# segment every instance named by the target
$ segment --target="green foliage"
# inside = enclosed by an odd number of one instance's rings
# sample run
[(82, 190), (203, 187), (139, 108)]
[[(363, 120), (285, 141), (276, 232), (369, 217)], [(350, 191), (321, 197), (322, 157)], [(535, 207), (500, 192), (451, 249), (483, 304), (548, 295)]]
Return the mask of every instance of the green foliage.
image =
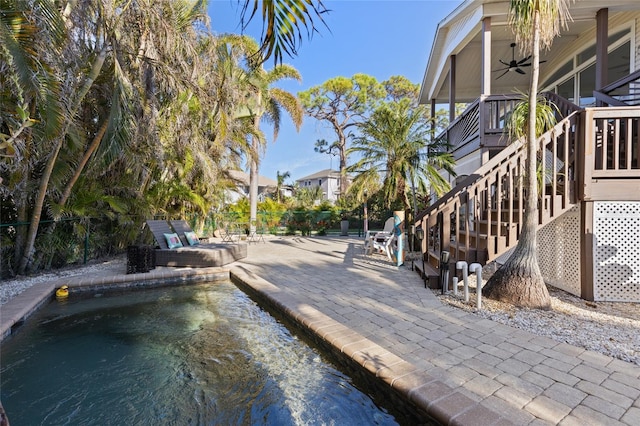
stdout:
[(295, 206), (305, 208), (313, 205), (317, 202), (322, 201), (323, 195), (322, 188), (318, 186), (314, 187), (308, 188), (300, 188), (295, 190), (293, 197)]
[(454, 161), (446, 146), (437, 141), (431, 142), (431, 129), (427, 113), (423, 106), (413, 106), (406, 98), (399, 101), (389, 102), (376, 109), (369, 120), (357, 126), (362, 134), (355, 138), (350, 152), (359, 154), (360, 160), (349, 167), (349, 171), (357, 174), (354, 179), (352, 192), (361, 197), (366, 189), (379, 188), (388, 208), (401, 206), (407, 210), (411, 210), (411, 201), (409, 197), (410, 189), (415, 181), (419, 187), (431, 186), (439, 195), (450, 189), (447, 180), (440, 174), (439, 169), (453, 174)]
[[(365, 120), (368, 115), (386, 96), (386, 91), (383, 85), (373, 77), (365, 74), (356, 74), (350, 78), (340, 76), (330, 79), (319, 85), (297, 94), (308, 115), (325, 124), (329, 125), (335, 132), (337, 140), (331, 144), (331, 151), (337, 151), (339, 156), (339, 167), (342, 175), (346, 176), (348, 157), (347, 147), (349, 130)], [(342, 178), (340, 192), (342, 198), (347, 192), (347, 181)]]
[[(275, 63), (280, 63), (284, 54), (294, 57), (302, 40), (301, 31), (303, 26), (309, 37), (313, 33), (318, 31), (314, 22), (314, 18), (325, 24), (322, 15), (328, 12), (321, 0), (287, 0), (285, 1), (270, 1), (262, 2), (261, 13), (262, 13), (263, 31), (260, 49), (260, 56), (264, 62), (273, 55)], [(241, 24), (243, 31), (256, 14), (260, 2), (256, 0), (243, 0)]]
[[(528, 133), (529, 123), (529, 107), (528, 96), (521, 93), (522, 98), (515, 106), (509, 115), (505, 124), (505, 129), (510, 141), (514, 141), (526, 137)], [(553, 102), (538, 94), (536, 106), (535, 137), (539, 137), (554, 126), (557, 122), (556, 118), (559, 114), (559, 109)]]
[(262, 227), (266, 226), (270, 229), (279, 225), (286, 211), (286, 207), (284, 204), (268, 198), (258, 204), (258, 227), (262, 228)]
[(243, 223), (249, 223), (250, 214), (249, 213), (250, 209), (249, 204), (249, 200), (246, 198), (241, 198), (234, 204), (228, 206), (228, 210), (229, 216), (234, 222)]

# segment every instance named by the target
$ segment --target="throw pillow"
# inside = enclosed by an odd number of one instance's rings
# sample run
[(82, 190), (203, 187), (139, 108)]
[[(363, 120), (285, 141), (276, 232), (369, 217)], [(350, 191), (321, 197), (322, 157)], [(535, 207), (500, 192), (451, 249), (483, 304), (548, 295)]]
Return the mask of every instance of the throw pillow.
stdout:
[(171, 249), (181, 247), (183, 246), (180, 240), (180, 239), (176, 233), (171, 233), (173, 234), (164, 234), (165, 238), (166, 238), (168, 247)]
[(186, 239), (190, 246), (198, 245), (200, 242), (198, 237), (196, 233), (192, 231), (189, 231), (184, 233), (184, 235)]

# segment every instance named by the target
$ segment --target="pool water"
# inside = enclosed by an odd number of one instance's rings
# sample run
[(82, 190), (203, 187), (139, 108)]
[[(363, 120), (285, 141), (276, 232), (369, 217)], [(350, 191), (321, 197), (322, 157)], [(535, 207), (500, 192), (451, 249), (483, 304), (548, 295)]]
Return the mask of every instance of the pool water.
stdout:
[(392, 415), (375, 405), (371, 398), (357, 389), (349, 378), (326, 361), (319, 353), (302, 342), (230, 282), (145, 290), (119, 295), (51, 303), (28, 321), (15, 336), (1, 344), (0, 397), (12, 425), (193, 425), (259, 424), (264, 425), (347, 425), (398, 424)]

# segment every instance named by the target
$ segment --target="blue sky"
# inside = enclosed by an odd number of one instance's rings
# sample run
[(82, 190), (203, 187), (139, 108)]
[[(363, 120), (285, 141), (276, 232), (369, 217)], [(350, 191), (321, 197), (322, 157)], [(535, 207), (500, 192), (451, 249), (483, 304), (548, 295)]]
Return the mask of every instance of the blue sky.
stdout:
[[(431, 48), (437, 24), (460, 4), (461, 0), (331, 0), (323, 2), (331, 12), (324, 18), (329, 29), (319, 25), (320, 34), (316, 33), (311, 40), (304, 38), (298, 56), (294, 58), (284, 58), (283, 62), (293, 65), (302, 75), (302, 82), (286, 82), (280, 86), (295, 94), (337, 76), (349, 77), (357, 73), (369, 74), (383, 81), (394, 75), (403, 75), (415, 83), (421, 82)], [(319, 139), (335, 140), (334, 132), (311, 117), (306, 117), (300, 132), (296, 132), (294, 125), (285, 117), (277, 140), (273, 143), (271, 130), (265, 130), (269, 139), (268, 146), (260, 164), (260, 175), (276, 180), (276, 172), (290, 172), (289, 182), (327, 168), (338, 169), (338, 158), (313, 152), (315, 141)], [(240, 33), (240, 12), (237, 0), (209, 0), (209, 11), (212, 30), (216, 33)], [(245, 33), (259, 39), (261, 24), (258, 19)], [(268, 69), (273, 64), (271, 60), (266, 65)]]

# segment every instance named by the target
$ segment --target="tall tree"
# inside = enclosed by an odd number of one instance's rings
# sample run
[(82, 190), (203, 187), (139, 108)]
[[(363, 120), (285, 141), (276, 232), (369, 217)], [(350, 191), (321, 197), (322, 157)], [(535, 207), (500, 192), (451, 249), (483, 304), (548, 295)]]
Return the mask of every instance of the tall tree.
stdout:
[(527, 158), (526, 163), (526, 189), (527, 195), (525, 203), (524, 221), (517, 245), (507, 262), (492, 276), (483, 290), (485, 296), (527, 307), (549, 309), (551, 304), (550, 298), (539, 267), (537, 256), (538, 189), (537, 174), (537, 140), (536, 129), (540, 47), (549, 49), (554, 39), (569, 19), (569, 0), (511, 0), (509, 10), (509, 23), (513, 30), (518, 44), (523, 52), (531, 55), (531, 74), (528, 98), (528, 117), (526, 131)]
[(250, 223), (251, 231), (255, 231), (257, 220), (257, 201), (258, 195), (259, 161), (261, 150), (260, 126), (263, 119), (269, 122), (273, 127), (273, 136), (274, 142), (278, 135), (283, 111), (287, 112), (298, 130), (303, 122), (304, 111), (298, 97), (273, 85), (284, 79), (302, 80), (299, 72), (292, 66), (285, 64), (276, 64), (271, 70), (265, 70), (262, 63), (255, 63), (248, 68), (246, 86), (249, 94), (244, 105), (253, 122), (254, 132), (252, 136), (252, 154), (249, 159), (250, 165), (250, 189), (249, 193), (250, 205)]
[[(52, 231), (56, 226), (41, 226), (41, 220), (86, 211), (86, 200), (96, 200), (100, 194), (113, 213), (132, 210), (122, 207), (122, 200), (151, 201), (142, 195), (148, 190), (157, 189), (157, 194), (183, 194), (156, 202), (181, 212), (185, 209), (203, 209), (215, 196), (210, 188), (218, 188), (213, 183), (249, 149), (240, 142), (255, 131), (235, 115), (241, 92), (220, 61), (225, 55), (209, 32), (204, 0), (138, 0), (92, 1), (8, 0), (3, 2), (0, 18), (0, 170), (4, 183), (1, 196), (7, 201), (2, 211), (14, 221), (31, 223), (28, 227), (19, 227), (14, 242), (16, 269), (20, 274), (36, 266), (39, 233)], [(262, 61), (273, 55), (281, 62), (281, 54), (296, 54), (302, 32), (314, 33), (326, 10), (320, 0), (277, 0), (263, 3), (262, 16), (264, 23)], [(256, 10), (246, 6), (259, 4), (257, 0), (238, 0), (252, 17)], [(118, 204), (113, 196), (117, 191), (121, 198)]]
[(344, 197), (347, 190), (347, 143), (350, 129), (355, 127), (359, 122), (363, 122), (368, 115), (386, 95), (385, 88), (374, 77), (363, 74), (356, 74), (350, 78), (344, 77), (336, 77), (300, 93), (298, 95), (308, 115), (327, 124), (335, 131), (337, 138), (336, 144), (339, 150), (340, 170), (341, 175), (340, 184), (340, 197)]
[[(193, 53), (196, 40), (188, 30), (197, 27), (193, 24), (204, 16), (203, 2), (165, 1), (158, 5), (141, 2), (124, 2), (116, 7), (107, 7), (101, 2), (69, 2), (54, 13), (61, 15), (67, 34), (65, 44), (58, 55), (47, 50), (38, 53), (49, 62), (60, 80), (64, 82), (61, 92), (61, 100), (68, 112), (54, 133), (42, 143), (51, 144), (42, 167), (31, 213), (30, 222), (17, 273), (24, 273), (33, 261), (34, 248), (43, 209), (47, 203), (51, 209), (55, 204), (64, 205), (88, 160), (103, 138), (103, 129), (107, 122), (113, 130), (123, 113), (132, 113), (134, 105), (140, 107), (137, 123), (145, 122), (146, 128), (154, 128), (157, 104), (157, 94), (161, 81), (159, 77), (180, 74), (187, 62), (181, 60), (183, 56), (196, 57)], [(161, 23), (164, 30), (164, 43), (154, 44), (150, 32)], [(59, 198), (54, 197), (59, 184), (65, 180), (69, 182)], [(85, 146), (83, 134), (94, 134), (93, 141)], [(108, 107), (95, 108), (95, 101), (105, 103)], [(80, 161), (71, 157), (73, 150), (80, 155)], [(137, 89), (140, 95), (138, 103), (132, 94)], [(125, 138), (111, 138), (112, 142), (124, 142)], [(67, 178), (64, 170), (77, 170)], [(181, 81), (172, 78), (165, 87)], [(92, 35), (84, 37), (69, 36), (75, 33)], [(100, 90), (109, 93), (107, 97), (100, 97)], [(154, 132), (149, 132), (150, 140), (155, 140)], [(82, 149), (73, 148), (78, 141)], [(149, 66), (151, 58), (155, 59), (154, 65)], [(70, 79), (68, 75), (75, 75), (79, 78)], [(139, 31), (125, 31), (131, 27)], [(131, 37), (131, 33), (137, 33), (138, 37)], [(169, 68), (172, 72), (162, 72)], [(142, 125), (138, 131), (144, 132)], [(56, 215), (53, 209), (49, 214)]]
[(382, 175), (382, 197), (387, 207), (402, 207), (406, 210), (411, 210), (411, 201), (408, 195), (412, 182), (417, 182), (421, 190), (428, 186), (440, 195), (450, 189), (447, 181), (440, 173), (440, 169), (453, 173), (454, 160), (446, 148), (438, 142), (431, 142), (430, 122), (426, 109), (422, 106), (413, 107), (409, 98), (405, 98), (399, 101), (388, 103), (376, 109), (368, 120), (358, 125), (360, 135), (355, 138), (349, 152), (359, 154), (360, 159), (347, 169), (356, 175), (352, 187), (357, 191), (374, 188)]

